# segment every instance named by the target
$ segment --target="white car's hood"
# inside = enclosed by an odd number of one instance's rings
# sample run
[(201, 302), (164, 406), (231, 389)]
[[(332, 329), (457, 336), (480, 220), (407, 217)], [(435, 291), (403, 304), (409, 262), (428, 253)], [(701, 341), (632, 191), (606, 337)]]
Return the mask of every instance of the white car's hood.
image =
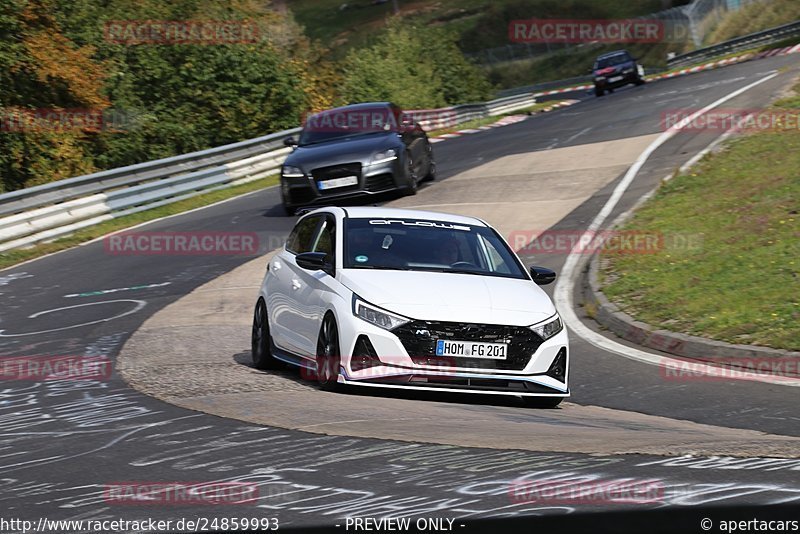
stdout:
[(555, 314), (555, 308), (546, 293), (532, 281), (488, 276), (412, 271), (342, 269), (340, 281), (364, 300), (393, 312), (415, 319), (443, 321), (526, 326), (542, 321)]

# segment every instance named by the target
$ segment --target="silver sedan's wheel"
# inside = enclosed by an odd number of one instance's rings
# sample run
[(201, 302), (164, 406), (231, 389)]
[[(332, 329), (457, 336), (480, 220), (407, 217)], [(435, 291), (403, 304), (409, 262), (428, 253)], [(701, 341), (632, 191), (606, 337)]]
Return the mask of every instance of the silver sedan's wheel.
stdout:
[(429, 164), (427, 174), (423, 177), (422, 181), (425, 182), (434, 181), (436, 177), (436, 164), (433, 155), (432, 147), (429, 142), (428, 147), (427, 155)]
[(414, 171), (413, 161), (409, 153), (406, 156), (406, 165), (405, 165), (408, 184), (405, 190), (405, 194), (409, 196), (416, 195), (418, 187), (417, 177)]

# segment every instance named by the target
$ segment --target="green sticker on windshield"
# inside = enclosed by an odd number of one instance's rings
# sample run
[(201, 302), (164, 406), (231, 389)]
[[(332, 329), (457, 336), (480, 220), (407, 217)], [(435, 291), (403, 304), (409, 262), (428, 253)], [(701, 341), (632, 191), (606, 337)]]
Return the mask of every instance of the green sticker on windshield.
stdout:
[(368, 257), (364, 255), (360, 255), (355, 257), (355, 261), (361, 263), (367, 262), (368, 261)]

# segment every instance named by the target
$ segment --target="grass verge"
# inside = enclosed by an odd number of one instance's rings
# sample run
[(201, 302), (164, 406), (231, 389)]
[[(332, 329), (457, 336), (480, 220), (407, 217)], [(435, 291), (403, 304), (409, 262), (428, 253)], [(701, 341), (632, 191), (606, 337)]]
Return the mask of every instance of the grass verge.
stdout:
[[(761, 132), (742, 136), (729, 143), (723, 151), (707, 156), (686, 175), (677, 176), (665, 184), (621, 229), (631, 231), (660, 232), (666, 246), (650, 254), (602, 254), (601, 259), (601, 281), (604, 293), (623, 310), (637, 319), (657, 327), (734, 343), (760, 345), (800, 351), (800, 183), (797, 170), (800, 166), (800, 132), (793, 129)], [(799, 84), (794, 87), (794, 96), (775, 103), (779, 108), (800, 109)]]
[(757, 2), (746, 5), (736, 11), (731, 11), (719, 22), (714, 30), (707, 35), (706, 43), (715, 43), (752, 33), (795, 21), (800, 17), (800, 4), (795, 0), (772, 0), (768, 2)]
[(166, 205), (104, 222), (81, 230), (71, 235), (60, 238), (52, 242), (38, 244), (30, 248), (12, 250), (0, 254), (0, 270), (25, 261), (70, 248), (110, 233), (160, 218), (177, 214), (271, 186), (278, 184), (278, 175), (269, 177), (245, 184), (207, 193)]

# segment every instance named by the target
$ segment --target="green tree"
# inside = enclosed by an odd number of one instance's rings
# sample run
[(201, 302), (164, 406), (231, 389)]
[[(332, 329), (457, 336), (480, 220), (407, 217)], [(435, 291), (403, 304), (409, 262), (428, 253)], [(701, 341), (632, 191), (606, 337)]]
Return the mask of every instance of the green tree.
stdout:
[(100, 110), (108, 106), (109, 102), (103, 93), (105, 66), (94, 58), (95, 49), (91, 46), (78, 46), (63, 35), (62, 29), (53, 16), (54, 3), (49, 0), (3, 0), (0, 18), (0, 154), (0, 183), (3, 190), (10, 190), (93, 171), (95, 168), (84, 144), (88, 133), (83, 128), (68, 126), (54, 127), (56, 123), (21, 126), (17, 119), (37, 110), (73, 109)]
[[(307, 40), (289, 14), (276, 11), (265, 1), (237, 0), (138, 0), (0, 0), (0, 112), (8, 115), (21, 109), (54, 108), (80, 108), (124, 118), (114, 129), (71, 128), (0, 131), (0, 190), (10, 190), (104, 169), (126, 165), (251, 138), (297, 125), (306, 110), (327, 105), (333, 100), (333, 76), (319, 75), (330, 72), (330, 66), (319, 60), (319, 51)], [(260, 38), (255, 43), (213, 44), (120, 44), (107, 39), (105, 30), (109, 21), (144, 21), (149, 20), (245, 20), (258, 26)]]
[(419, 28), (405, 24), (402, 18), (394, 17), (387, 25), (386, 29), (370, 47), (350, 51), (343, 64), (342, 96), (348, 101), (392, 101), (405, 108), (433, 108), (486, 99), (491, 95), (491, 86), (479, 70), (466, 60), (457, 47), (455, 35), (436, 28)]

